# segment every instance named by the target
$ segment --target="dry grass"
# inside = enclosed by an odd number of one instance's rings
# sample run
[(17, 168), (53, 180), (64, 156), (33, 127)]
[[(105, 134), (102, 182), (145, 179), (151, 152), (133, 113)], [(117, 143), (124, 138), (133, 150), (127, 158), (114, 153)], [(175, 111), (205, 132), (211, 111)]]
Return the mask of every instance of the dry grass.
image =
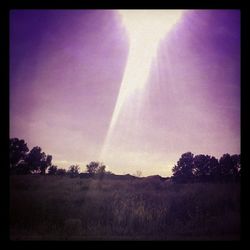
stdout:
[(167, 182), (143, 180), (97, 180), (50, 176), (10, 176), (10, 224), (12, 240), (232, 240), (240, 238), (240, 184), (175, 184)]

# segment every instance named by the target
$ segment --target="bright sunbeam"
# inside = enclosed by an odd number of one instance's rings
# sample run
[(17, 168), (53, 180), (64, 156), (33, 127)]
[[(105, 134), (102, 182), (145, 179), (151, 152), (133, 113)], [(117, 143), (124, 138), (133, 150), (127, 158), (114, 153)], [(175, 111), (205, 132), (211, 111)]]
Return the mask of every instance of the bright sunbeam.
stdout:
[(102, 157), (106, 152), (106, 148), (112, 132), (118, 119), (121, 109), (130, 96), (136, 92), (143, 90), (147, 81), (149, 74), (152, 60), (156, 54), (158, 46), (160, 40), (163, 39), (180, 18), (183, 12), (182, 10), (118, 10), (122, 20), (122, 22), (127, 31), (129, 40), (129, 52), (127, 62), (118, 96), (110, 124), (103, 150)]

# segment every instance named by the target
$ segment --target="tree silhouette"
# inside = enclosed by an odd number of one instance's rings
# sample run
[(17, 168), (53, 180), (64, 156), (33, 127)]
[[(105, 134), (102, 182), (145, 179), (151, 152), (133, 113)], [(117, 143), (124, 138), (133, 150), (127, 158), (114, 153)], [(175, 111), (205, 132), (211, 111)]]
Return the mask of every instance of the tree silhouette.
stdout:
[(46, 169), (51, 165), (52, 157), (51, 155), (46, 156), (46, 155), (42, 150), (40, 147), (37, 146), (33, 148), (32, 149), (28, 155), (27, 154), (26, 161), (27, 165), (29, 166), (30, 172), (35, 173), (39, 173), (43, 175), (45, 175)]
[(69, 168), (68, 172), (69, 176), (73, 178), (73, 177), (77, 177), (79, 174), (80, 167), (77, 165), (71, 165)]
[(210, 162), (210, 180), (214, 182), (216, 181), (216, 182), (220, 180), (221, 176), (221, 172), (220, 170), (218, 158), (217, 160), (213, 155), (210, 159), (209, 164)]
[(57, 168), (56, 175), (61, 176), (65, 176), (66, 174), (66, 170), (61, 168), (59, 168), (58, 170)]
[(219, 163), (221, 171), (222, 179), (225, 181), (234, 181), (238, 179), (239, 179), (240, 173), (240, 157), (239, 155), (235, 155), (231, 156), (230, 154), (225, 154), (220, 158)]
[(45, 158), (45, 153), (41, 152), (41, 148), (37, 146), (37, 147), (32, 148), (32, 149), (28, 155), (26, 159), (26, 161), (29, 167), (31, 172), (36, 172), (40, 170), (42, 160), (46, 159)]
[(17, 138), (11, 138), (9, 142), (10, 165), (11, 173), (25, 173), (27, 172), (27, 168), (25, 168), (24, 160), (25, 160), (27, 153), (29, 150), (24, 140), (20, 140)]
[(240, 155), (234, 154), (236, 155), (232, 155), (231, 157), (234, 164), (234, 170), (235, 168), (234, 172), (236, 177), (236, 179), (238, 182), (241, 176), (241, 162)]
[(46, 170), (50, 165), (51, 167), (52, 157), (51, 155), (47, 155), (44, 160), (43, 159), (41, 163), (40, 170), (42, 175), (45, 175)]
[(188, 152), (183, 154), (177, 163), (172, 170), (173, 174), (172, 179), (177, 182), (191, 182), (195, 181), (200, 182), (204, 182), (233, 181), (239, 181), (241, 172), (240, 155), (234, 154), (236, 155), (224, 154), (219, 160), (212, 156), (206, 155), (201, 154), (194, 157), (192, 153)]
[(186, 182), (193, 181), (193, 177), (194, 161), (194, 155), (190, 152), (189, 152), (182, 154), (181, 157), (177, 163), (178, 164), (174, 166), (172, 170), (173, 172), (173, 180), (177, 182)]
[(97, 174), (101, 174), (105, 173), (105, 170), (106, 166), (101, 163), (92, 161), (93, 162), (90, 162), (87, 166), (86, 164), (87, 172), (91, 175)]
[(48, 175), (56, 175), (58, 170), (57, 166), (53, 165), (51, 165), (48, 169)]
[(196, 155), (194, 158), (194, 171), (195, 179), (198, 181), (204, 182), (205, 181), (210, 181), (214, 180), (218, 173), (218, 160), (214, 157), (212, 157), (208, 155), (204, 155), (200, 154), (201, 155)]

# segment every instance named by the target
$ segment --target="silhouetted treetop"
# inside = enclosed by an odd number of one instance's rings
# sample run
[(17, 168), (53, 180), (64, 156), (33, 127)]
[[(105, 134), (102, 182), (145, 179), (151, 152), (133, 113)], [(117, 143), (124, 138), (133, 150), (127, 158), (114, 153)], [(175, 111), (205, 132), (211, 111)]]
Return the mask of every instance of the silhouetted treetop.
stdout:
[(193, 175), (194, 163), (194, 155), (190, 152), (188, 152), (183, 154), (182, 153), (181, 157), (177, 163), (178, 164), (174, 166), (172, 170), (173, 172), (173, 177), (174, 179), (179, 181), (184, 182), (192, 180)]
[(101, 174), (105, 172), (105, 170), (106, 166), (99, 162), (95, 162), (94, 161), (90, 162), (90, 163), (86, 165), (87, 171), (90, 174)]
[(24, 160), (25, 160), (26, 155), (29, 150), (27, 146), (27, 145), (24, 140), (20, 140), (17, 138), (11, 138), (9, 142), (9, 148), (10, 160), (11, 168), (17, 167), (20, 162)]
[(29, 166), (31, 171), (36, 172), (38, 172), (42, 174), (45, 174), (46, 169), (51, 165), (52, 157), (51, 155), (46, 156), (46, 155), (42, 150), (40, 147), (36, 146), (37, 147), (32, 148), (26, 159), (26, 161)]
[(11, 174), (23, 174), (36, 173), (45, 174), (46, 170), (52, 163), (52, 157), (51, 155), (47, 155), (43, 152), (41, 148), (37, 146), (33, 148), (29, 151), (28, 147), (24, 140), (20, 140), (17, 138), (12, 138), (9, 140), (10, 154), (10, 166)]
[(71, 165), (69, 168), (68, 172), (66, 173), (68, 173), (70, 177), (77, 177), (79, 174), (80, 167), (77, 165)]

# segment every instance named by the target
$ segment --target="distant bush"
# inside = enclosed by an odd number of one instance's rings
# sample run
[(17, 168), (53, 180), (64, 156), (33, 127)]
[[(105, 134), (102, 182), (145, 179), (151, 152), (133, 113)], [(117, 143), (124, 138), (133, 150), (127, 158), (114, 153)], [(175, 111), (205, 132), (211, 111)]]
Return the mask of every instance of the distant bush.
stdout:
[(61, 168), (59, 168), (58, 170), (57, 168), (56, 175), (61, 176), (65, 176), (66, 174), (66, 170)]
[(90, 163), (86, 165), (87, 173), (92, 174), (90, 175), (99, 174), (103, 174), (105, 171), (106, 166), (99, 162), (95, 162), (94, 161), (90, 162)]
[(48, 168), (48, 175), (56, 175), (58, 170), (57, 166), (52, 165), (52, 166)]
[(79, 171), (80, 167), (77, 165), (71, 165), (69, 168), (68, 172), (67, 170), (67, 175), (68, 175), (72, 178), (80, 176), (79, 175)]
[(92, 176), (88, 173), (80, 173), (79, 176), (81, 178), (91, 178)]

